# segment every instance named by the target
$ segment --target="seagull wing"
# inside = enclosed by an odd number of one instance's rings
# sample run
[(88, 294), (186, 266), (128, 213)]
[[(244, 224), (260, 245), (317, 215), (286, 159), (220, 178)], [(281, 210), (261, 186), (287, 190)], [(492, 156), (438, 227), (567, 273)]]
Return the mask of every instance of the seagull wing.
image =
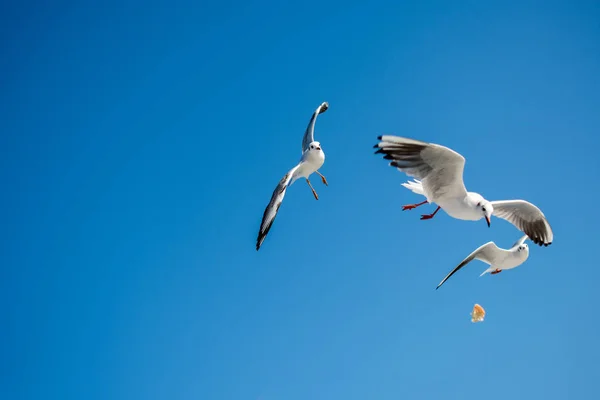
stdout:
[(279, 182), (272, 195), (271, 199), (264, 212), (257, 239), (256, 250), (258, 251), (270, 230), (284, 198), (287, 189), (291, 183), (295, 173), (299, 167), (299, 165), (288, 172)]
[(428, 198), (433, 200), (445, 197), (451, 197), (466, 196), (467, 192), (463, 180), (463, 175), (465, 159), (462, 155), (444, 146), (391, 135), (384, 135), (377, 138), (381, 141), (373, 147), (378, 149), (375, 153), (384, 154), (384, 159), (391, 160), (390, 165), (412, 177), (419, 179)]
[(436, 290), (447, 280), (455, 273), (470, 262), (475, 259), (482, 261), (491, 266), (497, 257), (501, 250), (496, 245), (494, 242), (488, 242), (478, 248), (474, 251), (468, 256), (456, 267), (440, 282), (436, 288)]
[(310, 143), (314, 141), (314, 128), (317, 116), (320, 114), (325, 112), (329, 107), (328, 102), (323, 102), (314, 112), (310, 120), (304, 135), (302, 142), (302, 152), (304, 152), (308, 147)]
[(525, 235), (523, 236), (510, 247), (513, 248), (523, 244), (528, 238), (528, 237), (529, 236)]
[(492, 201), (491, 203), (494, 209), (493, 214), (497, 217), (507, 220), (528, 236), (532, 242), (540, 246), (547, 246), (551, 244), (553, 240), (553, 234), (552, 229), (545, 216), (540, 209), (531, 203), (523, 200), (506, 200), (504, 201)]

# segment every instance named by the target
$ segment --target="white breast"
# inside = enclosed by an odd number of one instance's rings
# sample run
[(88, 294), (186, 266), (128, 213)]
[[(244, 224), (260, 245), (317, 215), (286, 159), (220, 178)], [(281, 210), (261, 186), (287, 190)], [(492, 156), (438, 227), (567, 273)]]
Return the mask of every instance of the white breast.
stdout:
[(502, 262), (501, 269), (511, 269), (521, 265), (527, 260), (528, 256), (528, 250), (524, 250), (520, 252), (515, 250), (516, 251), (508, 252), (510, 253)]
[(304, 153), (301, 158), (302, 163), (297, 172), (297, 175), (302, 177), (307, 178), (313, 173), (319, 169), (324, 164), (325, 156), (323, 151), (312, 150)]
[(323, 165), (325, 160), (325, 156), (323, 151), (314, 150), (306, 152), (303, 156), (303, 160), (313, 169), (314, 167), (313, 172), (317, 170)]
[(453, 198), (439, 200), (437, 204), (450, 216), (457, 219), (464, 220), (475, 221), (480, 220), (483, 216), (478, 210), (474, 208), (469, 206), (463, 199)]

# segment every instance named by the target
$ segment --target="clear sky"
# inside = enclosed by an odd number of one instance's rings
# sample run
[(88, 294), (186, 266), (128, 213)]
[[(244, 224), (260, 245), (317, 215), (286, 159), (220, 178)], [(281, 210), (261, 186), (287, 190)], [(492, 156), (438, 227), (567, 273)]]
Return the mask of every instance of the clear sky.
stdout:
[[(600, 100), (600, 2), (446, 1), (381, 2), (113, 1), (58, 1), (48, 2), (3, 2), (0, 8), (0, 176), (2, 192), (0, 399), (332, 400), (451, 399), (592, 399), (597, 393), (600, 324), (597, 319), (599, 267), (597, 254)], [(554, 243), (545, 249), (531, 244), (530, 259), (518, 269), (478, 278), (487, 265), (474, 261), (435, 291), (440, 280), (473, 249), (490, 240), (507, 248), (522, 234), (504, 220), (470, 222), (454, 220), (442, 212), (429, 222), (418, 219), (434, 205), (402, 213), (401, 206), (422, 199), (399, 185), (407, 179), (372, 151), (378, 134), (400, 134), (449, 146), (466, 156), (466, 186), (492, 200), (523, 198), (540, 206), (554, 228)], [(321, 171), (330, 183), (326, 188), (316, 176), (311, 180), (320, 197), (317, 202), (302, 179), (290, 187), (271, 232), (258, 253), (254, 248), (262, 213), (279, 179), (299, 160), (302, 135), (314, 109), (325, 100), (331, 107), (317, 119), (316, 132), (327, 157)], [(468, 315), (476, 302), (487, 308), (486, 321), (473, 325)]]

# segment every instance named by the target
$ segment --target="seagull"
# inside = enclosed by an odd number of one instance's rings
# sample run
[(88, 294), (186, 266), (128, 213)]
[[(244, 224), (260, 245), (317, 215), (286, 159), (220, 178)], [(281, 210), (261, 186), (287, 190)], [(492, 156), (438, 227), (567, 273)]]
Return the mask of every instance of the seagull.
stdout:
[(271, 199), (264, 212), (257, 239), (256, 250), (258, 251), (266, 237), (274, 221), (285, 195), (287, 188), (300, 178), (305, 178), (316, 200), (318, 200), (318, 196), (308, 178), (313, 172), (320, 176), (323, 183), (328, 186), (327, 179), (317, 170), (324, 164), (325, 158), (320, 142), (314, 140), (314, 128), (317, 116), (326, 111), (329, 107), (328, 102), (323, 102), (314, 112), (309, 122), (302, 141), (302, 154), (299, 163), (289, 171), (285, 175), (279, 182), (272, 195)]
[(436, 288), (436, 290), (457, 271), (470, 262), (475, 259), (482, 261), (491, 266), (483, 272), (480, 277), (489, 272), (493, 275), (499, 273), (503, 270), (515, 268), (522, 264), (528, 259), (529, 253), (528, 245), (524, 242), (528, 239), (528, 235), (524, 235), (507, 250), (499, 248), (495, 243), (491, 241), (479, 247), (468, 256), (441, 281)]
[(437, 207), (434, 213), (420, 216), (422, 221), (433, 218), (440, 208), (453, 218), (464, 220), (475, 221), (485, 218), (489, 228), (491, 215), (507, 220), (528, 236), (532, 242), (540, 246), (549, 246), (553, 240), (553, 233), (550, 225), (542, 211), (532, 203), (522, 200), (489, 201), (476, 192), (467, 192), (463, 179), (465, 158), (453, 150), (440, 145), (396, 136), (384, 135), (377, 138), (381, 141), (373, 147), (378, 149), (374, 154), (383, 153), (384, 159), (391, 160), (389, 165), (415, 179), (401, 185), (417, 194), (425, 196), (426, 200), (420, 203), (403, 206), (403, 210), (410, 210), (427, 203), (436, 203)]

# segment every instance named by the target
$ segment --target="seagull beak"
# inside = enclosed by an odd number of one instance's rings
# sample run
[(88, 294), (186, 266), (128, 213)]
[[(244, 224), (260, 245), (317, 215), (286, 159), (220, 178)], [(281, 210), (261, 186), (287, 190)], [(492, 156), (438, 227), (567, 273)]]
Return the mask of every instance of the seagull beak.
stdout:
[(485, 217), (488, 227), (490, 227), (490, 218), (486, 215)]

